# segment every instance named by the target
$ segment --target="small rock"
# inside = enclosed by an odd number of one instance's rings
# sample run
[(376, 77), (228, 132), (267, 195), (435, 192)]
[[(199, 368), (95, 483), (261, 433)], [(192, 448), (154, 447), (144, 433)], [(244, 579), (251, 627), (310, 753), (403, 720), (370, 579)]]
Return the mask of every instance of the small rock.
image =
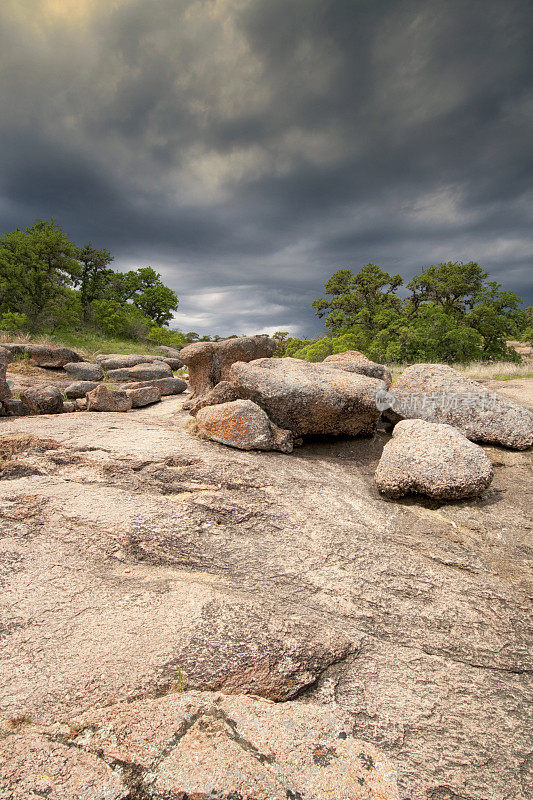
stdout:
[(170, 370), (175, 371), (183, 368), (184, 364), (182, 360), (178, 358), (166, 357), (161, 358), (157, 357), (156, 361), (160, 361), (167, 364), (172, 369)]
[(331, 355), (326, 358), (323, 363), (331, 365), (347, 371), (366, 375), (370, 377), (376, 378), (384, 381), (388, 389), (392, 382), (392, 377), (389, 369), (384, 365), (371, 361), (361, 352), (354, 350), (350, 350), (340, 353)]
[(428, 422), (421, 420), (406, 420), (395, 425), (392, 439), (385, 446), (375, 474), (376, 483), (380, 492), (391, 498), (397, 498), (411, 492), (441, 499), (461, 499), (480, 495), (490, 484), (493, 477), (493, 468), (491, 462), (481, 447), (471, 442), (457, 429), (449, 425)]
[(188, 345), (180, 351), (180, 358), (187, 365), (188, 369), (190, 386), (195, 398), (205, 394), (221, 381), (226, 380), (228, 376), (228, 370), (234, 362), (249, 362), (253, 360), (274, 355), (278, 346), (275, 340), (267, 336), (254, 336), (228, 339), (218, 342), (200, 342)]
[(180, 353), (182, 348), (180, 349), (162, 345), (156, 348), (159, 353), (166, 357), (180, 359), (181, 361), (181, 357)]
[(132, 389), (143, 388), (147, 386), (151, 386), (159, 388), (162, 396), (182, 394), (188, 387), (187, 381), (177, 377), (168, 377), (165, 378), (129, 383), (124, 386), (125, 390)]
[(20, 393), (20, 398), (24, 404), (29, 407), (31, 414), (61, 413), (63, 406), (63, 397), (61, 392), (56, 386), (47, 386), (43, 388), (33, 389), (27, 389)]
[(230, 402), (205, 407), (199, 410), (197, 414), (198, 431), (203, 436), (229, 446), (245, 450), (279, 450), (286, 453), (292, 452), (293, 446), (293, 438), (290, 431), (279, 429), (271, 423), (266, 413), (256, 404), (248, 400), (238, 400)]
[(119, 390), (112, 390), (103, 385), (99, 385), (97, 388), (89, 392), (86, 397), (87, 401), (87, 411), (115, 412), (122, 412), (129, 411), (132, 407), (132, 401), (125, 391)]
[(69, 385), (65, 390), (65, 394), (67, 398), (72, 399), (84, 398), (88, 392), (98, 387), (99, 383), (92, 381), (78, 381)]
[(76, 411), (76, 407), (74, 402), (72, 401), (64, 401), (63, 404), (63, 412), (68, 413)]
[(11, 398), (11, 390), (7, 382), (6, 375), (6, 363), (0, 360), (0, 401)]
[(4, 409), (4, 413), (8, 416), (25, 416), (31, 414), (30, 408), (22, 400), (13, 398), (9, 398), (2, 401)]
[(232, 402), (239, 399), (231, 384), (227, 381), (222, 381), (206, 394), (191, 402), (189, 412), (191, 415), (195, 416), (201, 408), (222, 403)]
[(464, 376), (449, 366), (440, 364), (416, 364), (407, 368), (385, 395), (386, 405), (381, 406), (392, 421), (415, 418), (452, 425), (461, 430), (469, 440), (501, 445), (518, 450), (528, 449), (533, 443), (533, 412), (485, 388), (475, 381)]
[(87, 401), (86, 397), (82, 398), (79, 398), (74, 400), (75, 410), (78, 411), (86, 411), (87, 409)]
[(69, 363), (64, 366), (65, 371), (69, 377), (82, 381), (100, 381), (104, 377), (104, 373), (101, 367), (97, 364), (86, 362), (77, 362), (73, 363)]
[(149, 381), (169, 377), (173, 377), (171, 368), (162, 361), (156, 361), (154, 362), (139, 364), (129, 368), (125, 368), (110, 370), (107, 372), (109, 380), (118, 381)]
[(126, 392), (127, 396), (131, 398), (133, 408), (143, 407), (161, 401), (161, 393), (160, 389), (154, 386), (148, 386), (144, 387), (132, 389), (127, 389)]

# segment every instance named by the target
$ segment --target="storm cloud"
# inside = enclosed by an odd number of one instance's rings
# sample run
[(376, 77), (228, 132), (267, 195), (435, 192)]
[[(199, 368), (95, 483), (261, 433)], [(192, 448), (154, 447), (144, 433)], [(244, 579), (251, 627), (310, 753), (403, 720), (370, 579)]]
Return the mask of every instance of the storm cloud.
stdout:
[(423, 266), (447, 260), (477, 260), (496, 278), (531, 303), (533, 174), (533, 9), (529, 1), (495, 0), (246, 0), (4, 0), (0, 6), (1, 98), (0, 229), (26, 226), (38, 218), (54, 218), (78, 241), (111, 249), (117, 267), (125, 269), (151, 264), (181, 296), (175, 324), (179, 329), (222, 334), (282, 330), (301, 335), (314, 334), (322, 328), (309, 306), (333, 271), (344, 266), (357, 270), (370, 260), (407, 278)]

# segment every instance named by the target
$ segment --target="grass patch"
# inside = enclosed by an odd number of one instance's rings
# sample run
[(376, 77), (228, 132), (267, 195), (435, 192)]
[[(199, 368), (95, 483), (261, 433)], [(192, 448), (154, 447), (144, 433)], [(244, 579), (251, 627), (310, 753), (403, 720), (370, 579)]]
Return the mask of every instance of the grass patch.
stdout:
[(56, 334), (31, 336), (27, 334), (10, 335), (0, 332), (0, 343), (5, 342), (29, 343), (48, 346), (61, 346), (68, 347), (76, 351), (86, 360), (93, 361), (96, 355), (113, 353), (128, 354), (158, 354), (157, 346), (123, 339), (107, 338), (90, 330), (66, 332)]

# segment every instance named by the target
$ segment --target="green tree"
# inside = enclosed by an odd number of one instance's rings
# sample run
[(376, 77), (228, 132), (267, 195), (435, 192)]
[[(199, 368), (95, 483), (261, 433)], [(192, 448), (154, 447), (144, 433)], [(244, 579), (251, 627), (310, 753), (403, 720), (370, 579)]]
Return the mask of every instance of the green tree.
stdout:
[(336, 330), (357, 326), (361, 326), (370, 335), (383, 324), (382, 314), (396, 315), (401, 307), (401, 300), (395, 293), (397, 288), (403, 284), (401, 275), (390, 275), (375, 264), (369, 262), (355, 275), (348, 269), (340, 269), (325, 283), (325, 291), (329, 298), (316, 300), (311, 304), (320, 318), (325, 317), (326, 327)]
[(90, 317), (90, 305), (94, 300), (103, 299), (109, 292), (109, 287), (113, 274), (113, 270), (109, 268), (109, 264), (113, 261), (113, 257), (108, 249), (96, 249), (89, 243), (82, 248), (77, 248), (77, 258), (81, 265), (81, 272), (79, 280), (80, 292), (80, 298), (84, 319), (87, 323)]
[(9, 312), (27, 315), (29, 330), (35, 330), (44, 325), (56, 326), (61, 314), (62, 306), (69, 304), (70, 298), (65, 290), (73, 286), (80, 276), (80, 266), (76, 258), (77, 250), (75, 245), (54, 221), (39, 221), (23, 230), (17, 229), (0, 237), (0, 314)]
[(134, 304), (144, 316), (158, 326), (166, 325), (172, 318), (172, 312), (177, 310), (179, 303), (176, 293), (162, 283), (160, 274), (150, 267), (146, 267), (124, 273), (113, 273), (109, 278), (108, 297), (122, 304), (129, 302)]
[(330, 299), (313, 301), (318, 317), (326, 317), (326, 326), (332, 330), (330, 336), (313, 343), (304, 343), (299, 347), (288, 344), (285, 351), (310, 360), (319, 360), (325, 354), (339, 352), (343, 349), (358, 349), (377, 361), (461, 361), (497, 359), (520, 360), (519, 354), (507, 346), (507, 338), (519, 336), (526, 327), (526, 312), (520, 310), (520, 300), (514, 293), (503, 289), (499, 283), (488, 280), (488, 274), (476, 263), (447, 262), (425, 268), (406, 285), (411, 294), (403, 300), (395, 292), (402, 283), (400, 275), (391, 276), (375, 264), (367, 264), (357, 275), (346, 269), (338, 271), (324, 285)]

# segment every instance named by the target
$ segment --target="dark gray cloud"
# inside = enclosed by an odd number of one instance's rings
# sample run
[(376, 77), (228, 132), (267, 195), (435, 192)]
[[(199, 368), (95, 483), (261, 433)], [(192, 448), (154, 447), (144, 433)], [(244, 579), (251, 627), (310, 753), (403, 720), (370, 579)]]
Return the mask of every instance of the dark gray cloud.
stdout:
[(2, 99), (0, 201), (3, 231), (53, 216), (77, 240), (111, 248), (119, 267), (154, 265), (182, 298), (176, 324), (182, 329), (223, 334), (283, 329), (306, 335), (321, 329), (309, 306), (330, 274), (342, 265), (357, 269), (370, 260), (409, 277), (422, 266), (449, 259), (478, 260), (494, 277), (532, 303), (533, 59), (531, 53), (533, 10), (528, 0), (379, 0), (113, 0), (4, 0), (0, 8), (1, 95)]

